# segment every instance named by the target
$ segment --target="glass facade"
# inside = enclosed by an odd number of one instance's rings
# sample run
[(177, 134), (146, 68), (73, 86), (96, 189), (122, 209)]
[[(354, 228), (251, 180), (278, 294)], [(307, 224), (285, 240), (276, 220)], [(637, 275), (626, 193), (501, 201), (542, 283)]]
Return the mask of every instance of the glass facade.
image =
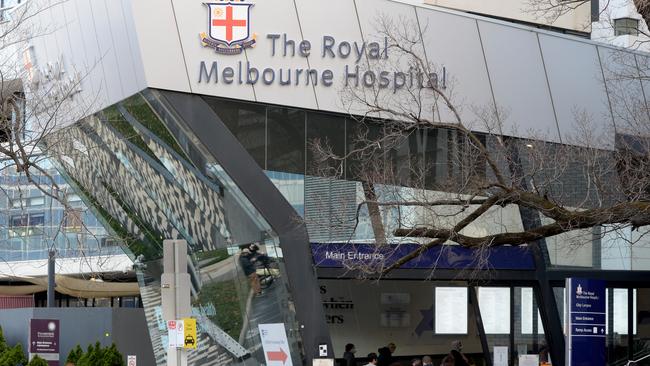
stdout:
[[(46, 260), (50, 248), (56, 249), (58, 258), (123, 254), (118, 238), (106, 229), (93, 211), (93, 207), (88, 207), (78, 195), (72, 193), (74, 188), (69, 185), (51, 162), (47, 158), (35, 156), (34, 158), (46, 172), (31, 171), (32, 181), (28, 180), (24, 172), (17, 172), (13, 162), (4, 162), (0, 175), (0, 189), (3, 193), (0, 199), (0, 209), (3, 213), (0, 217), (0, 225), (3, 229), (0, 238), (0, 256), (6, 261)], [(67, 194), (67, 207), (47, 194), (55, 194), (54, 184)]]
[[(195, 113), (181, 112), (164, 91), (146, 90), (64, 130), (67, 143), (50, 146), (60, 149), (56, 163), (99, 212), (99, 220), (107, 223), (134, 257), (142, 256), (147, 267), (137, 274), (157, 363), (164, 362), (167, 338), (160, 302), (162, 238), (186, 239), (191, 256), (192, 312), (199, 321), (199, 349), (190, 353), (190, 363), (255, 364), (264, 362), (258, 324), (284, 322), (294, 363), (299, 364), (307, 352), (296, 309), (297, 294), (290, 291), (295, 285), (288, 276), (287, 238), (272, 227), (270, 215), (223, 163), (236, 156), (216, 156), (206, 142), (219, 136), (200, 136), (189, 120)], [(400, 199), (423, 200), (461, 194), (490, 174), (471, 144), (452, 130), (441, 128), (417, 129), (370, 150), (362, 149), (358, 141), (372, 142), (393, 134), (380, 120), (358, 120), (347, 116), (210, 97), (192, 96), (202, 110), (227, 127), (239, 144), (291, 206), (295, 222), (304, 222), (310, 236), (296, 244), (308, 251), (310, 243), (357, 241), (370, 243), (377, 234), (367, 207), (359, 204), (369, 199), (364, 174), (373, 174), (374, 192), (379, 203)], [(382, 288), (371, 289), (365, 284), (351, 285), (335, 279), (320, 279), (322, 303), (336, 353), (348, 341), (362, 338), (358, 331), (373, 322), (384, 342), (408, 339), (398, 353), (403, 356), (421, 354), (433, 344), (445, 344), (426, 353), (445, 354), (448, 343), (460, 337), (478, 360), (498, 347), (508, 347), (509, 364), (518, 365), (518, 355), (536, 355), (549, 359), (548, 333), (543, 327), (539, 292), (532, 277), (513, 284), (497, 280), (485, 286), (473, 287), (475, 283), (436, 280), (418, 284), (411, 280), (382, 282)], [(541, 254), (550, 271), (567, 269), (644, 270), (644, 245), (629, 245), (640, 232), (608, 237), (607, 228), (595, 228), (549, 238), (542, 243)], [(645, 353), (641, 313), (646, 301), (637, 295), (631, 302), (638, 303), (638, 310), (624, 311), (624, 295), (618, 290), (610, 292), (612, 309), (620, 309), (608, 347), (611, 363), (619, 359), (618, 354)], [(382, 224), (388, 234), (398, 227), (436, 220), (452, 223), (457, 219), (443, 210), (385, 205), (380, 208)], [(492, 208), (464, 230), (467, 234), (483, 235), (523, 229), (522, 212), (515, 206)], [(9, 217), (16, 234), (24, 227), (39, 227), (47, 219), (30, 212)], [(633, 338), (618, 331), (633, 314), (638, 327)], [(379, 346), (379, 336), (370, 338), (358, 347), (367, 353)], [(581, 192), (586, 184), (569, 175), (558, 178), (574, 185), (572, 191)], [(78, 225), (79, 217), (70, 213), (64, 225), (73, 232)], [(554, 288), (558, 313), (562, 316), (562, 287)], [(29, 195), (23, 204), (39, 206), (40, 200)], [(478, 135), (487, 146), (494, 146), (489, 136)], [(368, 294), (370, 300), (356, 298), (355, 292)], [(24, 201), (6, 200), (7, 208)], [(409, 329), (419, 329), (417, 337)]]

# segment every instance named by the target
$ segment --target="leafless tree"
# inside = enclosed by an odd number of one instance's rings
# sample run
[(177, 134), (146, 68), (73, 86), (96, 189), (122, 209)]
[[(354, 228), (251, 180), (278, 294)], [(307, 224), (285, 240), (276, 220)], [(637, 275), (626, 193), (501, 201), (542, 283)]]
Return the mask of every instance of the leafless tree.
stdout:
[[(358, 225), (362, 211), (367, 214), (372, 225), (378, 252), (395, 249), (403, 242), (419, 242), (417, 249), (391, 262), (353, 263), (349, 267), (367, 274), (382, 275), (402, 266), (433, 247), (451, 244), (475, 249), (479, 261), (485, 259), (488, 248), (504, 245), (517, 246), (533, 245), (539, 240), (563, 237), (564, 246), (591, 244), (594, 227), (604, 236), (627, 230), (640, 230), (633, 241), (641, 238), (650, 222), (650, 135), (648, 124), (648, 111), (639, 88), (625, 88), (630, 81), (639, 84), (639, 77), (623, 70), (625, 53), (620, 52), (619, 73), (608, 73), (607, 84), (614, 93), (620, 92), (619, 99), (610, 101), (617, 111), (617, 124), (595, 129), (595, 117), (588, 111), (575, 109), (574, 134), (563, 137), (562, 144), (545, 135), (544, 131), (517, 131), (518, 121), (511, 121), (507, 109), (497, 105), (469, 106), (456, 101), (454, 79), (444, 80), (442, 67), (427, 61), (417, 26), (407, 19), (381, 16), (376, 23), (378, 37), (388, 39), (390, 58), (370, 59), (360, 67), (359, 77), (362, 81), (366, 72), (377, 74), (382, 70), (403, 75), (408, 81), (400, 88), (380, 86), (376, 83), (369, 87), (351, 84), (341, 90), (341, 99), (359, 128), (345, 154), (335, 154), (328, 141), (312, 140), (309, 147), (315, 156), (312, 174), (339, 179), (353, 179), (361, 182), (363, 194), (350, 225)], [(429, 159), (418, 141), (425, 135), (436, 135), (447, 156)], [(518, 210), (526, 210), (538, 219), (535, 225), (522, 225)], [(418, 146), (418, 154), (408, 154), (409, 144)]]
[[(65, 0), (57, 2), (26, 1), (12, 8), (0, 8), (0, 173), (5, 181), (22, 180), (23, 184), (16, 184), (11, 191), (0, 185), (0, 199), (7, 201), (6, 211), (1, 213), (6, 216), (7, 226), (1, 228), (21, 237), (20, 228), (13, 231), (9, 216), (16, 213), (16, 209), (26, 210), (25, 204), (30, 188), (34, 188), (63, 208), (64, 216), (61, 222), (53, 223), (48, 234), (43, 234), (43, 241), (52, 250), (56, 241), (69, 241), (70, 235), (65, 235), (72, 226), (78, 235), (75, 243), (69, 242), (69, 246), (78, 249), (80, 259), (85, 257), (84, 241), (100, 240), (81, 218), (83, 213), (78, 206), (70, 202), (70, 197), (75, 193), (68, 184), (61, 184), (52, 163), (63, 156), (54, 156), (58, 150), (52, 147), (58, 144), (68, 145), (66, 134), (56, 134), (59, 130), (85, 116), (98, 99), (90, 93), (86, 93), (81, 97), (82, 86), (88, 71), (81, 72), (68, 65), (63, 59), (37, 60), (33, 48), (33, 40), (56, 31), (52, 26), (42, 25), (37, 19), (54, 6), (61, 6)], [(42, 143), (47, 140), (49, 148)], [(51, 206), (43, 210), (52, 210)]]

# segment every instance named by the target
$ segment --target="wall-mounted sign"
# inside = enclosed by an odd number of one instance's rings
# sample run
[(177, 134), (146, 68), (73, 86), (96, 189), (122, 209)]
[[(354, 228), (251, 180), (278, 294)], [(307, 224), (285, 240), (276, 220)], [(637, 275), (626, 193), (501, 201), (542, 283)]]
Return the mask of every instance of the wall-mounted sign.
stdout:
[[(505, 246), (489, 248), (488, 260), (482, 260), (477, 251), (457, 245), (445, 245), (431, 248), (412, 260), (404, 264), (401, 268), (412, 269), (480, 269), (515, 270), (534, 270), (534, 262), (531, 252), (525, 247), (511, 247)], [(354, 268), (359, 265), (370, 266), (389, 266), (397, 260), (419, 248), (421, 244), (411, 244), (403, 243), (398, 246), (384, 246), (380, 248), (372, 244), (340, 243), (312, 243), (312, 252), (315, 265), (321, 268)]]
[(250, 11), (253, 3), (239, 1), (239, 2), (228, 1), (216, 3), (206, 3), (209, 14), (208, 33), (200, 33), (201, 44), (205, 47), (213, 48), (217, 53), (229, 55), (240, 54), (243, 50), (254, 46), (256, 42), (256, 35), (250, 33)]
[(567, 278), (566, 283), (566, 314), (565, 324), (567, 337), (566, 348), (566, 366), (604, 366), (606, 362), (606, 287), (605, 281), (576, 278)]
[(59, 366), (59, 351), (60, 347), (59, 343), (60, 333), (60, 324), (59, 320), (53, 319), (30, 319), (29, 326), (30, 326), (29, 349), (29, 358), (32, 359), (36, 354), (48, 362), (48, 366)]

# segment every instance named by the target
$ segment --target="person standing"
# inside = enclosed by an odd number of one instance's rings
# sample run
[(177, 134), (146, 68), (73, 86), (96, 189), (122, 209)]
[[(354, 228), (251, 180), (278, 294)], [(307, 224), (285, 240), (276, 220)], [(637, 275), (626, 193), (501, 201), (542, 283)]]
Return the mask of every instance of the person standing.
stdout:
[(344, 362), (344, 366), (356, 366), (355, 356), (353, 355), (357, 352), (356, 351), (354, 344), (349, 343), (345, 345), (345, 351), (343, 355)]
[(367, 355), (368, 363), (364, 366), (376, 366), (378, 362), (378, 357), (376, 353), (370, 353)]
[(261, 285), (256, 270), (257, 270), (253, 259), (252, 254), (249, 249), (243, 249), (240, 254), (239, 259), (240, 264), (245, 275), (249, 279), (251, 287), (257, 298), (262, 295)]
[(460, 340), (456, 340), (452, 342), (452, 349), (450, 353), (454, 360), (454, 365), (457, 366), (469, 366), (469, 364), (468, 360), (462, 352), (463, 346), (461, 341)]
[(431, 357), (429, 356), (424, 356), (422, 360), (422, 366), (433, 366), (433, 361)]
[(385, 347), (378, 349), (378, 366), (389, 366), (394, 363), (393, 356), (392, 356), (396, 349), (396, 345), (395, 344), (391, 342)]

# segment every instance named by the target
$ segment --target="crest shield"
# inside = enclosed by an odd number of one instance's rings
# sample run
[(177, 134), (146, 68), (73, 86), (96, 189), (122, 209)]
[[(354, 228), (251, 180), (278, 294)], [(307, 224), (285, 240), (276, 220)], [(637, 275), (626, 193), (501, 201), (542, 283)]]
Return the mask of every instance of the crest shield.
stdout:
[(229, 46), (245, 40), (250, 37), (250, 9), (253, 4), (247, 3), (242, 3), (224, 2), (222, 3), (207, 3), (209, 11), (209, 36), (216, 41), (221, 42)]

